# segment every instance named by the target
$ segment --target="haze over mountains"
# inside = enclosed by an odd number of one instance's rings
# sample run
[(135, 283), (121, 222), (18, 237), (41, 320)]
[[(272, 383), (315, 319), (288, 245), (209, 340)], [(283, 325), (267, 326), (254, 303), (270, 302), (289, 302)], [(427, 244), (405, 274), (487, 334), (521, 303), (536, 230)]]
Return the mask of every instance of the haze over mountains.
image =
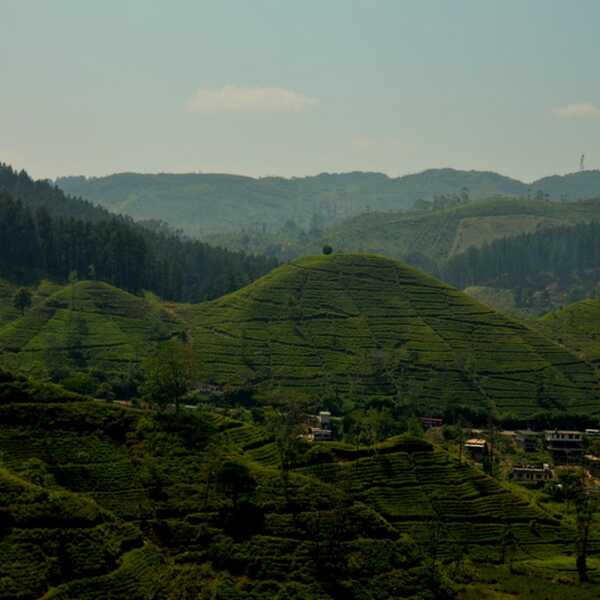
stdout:
[(600, 169), (600, 139), (600, 78), (596, 78), (600, 1), (548, 2), (289, 1), (163, 2), (108, 0), (97, 2), (0, 0), (1, 103), (0, 174), (0, 600), (600, 600)]
[(76, 278), (97, 278), (131, 291), (152, 290), (164, 298), (194, 301), (221, 295), (269, 271), (277, 261), (212, 247), (197, 240), (184, 239), (166, 226), (139, 225), (130, 218), (114, 214), (89, 202), (69, 196), (46, 181), (33, 181), (25, 171), (18, 172), (0, 162), (0, 273), (31, 283), (44, 277), (67, 281), (72, 275)]
[(192, 236), (231, 233), (241, 229), (278, 230), (290, 219), (305, 229), (333, 224), (351, 216), (368, 211), (406, 210), (412, 208), (418, 200), (432, 201), (435, 197), (466, 194), (474, 200), (497, 196), (540, 197), (555, 201), (571, 201), (600, 195), (600, 170), (584, 171), (561, 176), (549, 176), (528, 184), (493, 172), (446, 169), (431, 169), (420, 173), (393, 178), (381, 173), (357, 172), (290, 178), (270, 177), (256, 178), (222, 174), (146, 174), (124, 173), (98, 177), (61, 177), (55, 181), (66, 193), (84, 198), (116, 212), (140, 219), (155, 219), (162, 220)]
[[(273, 235), (265, 225), (251, 235), (221, 234), (244, 252), (225, 251), (177, 234), (163, 224), (138, 223), (5, 167), (0, 170), (0, 366), (0, 429), (0, 547), (0, 599), (70, 599), (224, 597), (240, 600), (397, 597), (470, 599), (491, 588), (517, 594), (530, 587), (531, 552), (544, 579), (543, 599), (560, 600), (576, 588), (578, 600), (587, 600), (598, 584), (574, 587), (573, 577), (555, 581), (563, 564), (571, 565), (578, 530), (565, 505), (548, 504), (526, 490), (506, 487), (499, 463), (518, 460), (498, 439), (495, 427), (595, 426), (600, 416), (597, 387), (597, 336), (587, 330), (598, 313), (597, 303), (576, 305), (542, 321), (525, 324), (496, 311), (433, 277), (392, 258), (360, 252), (304, 257), (274, 268), (275, 259), (248, 253), (253, 242), (264, 252), (277, 236), (287, 236), (287, 251), (321, 253), (325, 241), (348, 252), (356, 243), (392, 256), (415, 256), (439, 272), (448, 264), (472, 277), (495, 275), (492, 251), (500, 243), (500, 256), (520, 258), (530, 234), (534, 248), (552, 247), (528, 257), (534, 269), (562, 256), (557, 274), (587, 278), (596, 261), (598, 200), (550, 202), (545, 192), (475, 201), (466, 189), (420, 202), (420, 210), (364, 213), (327, 228), (321, 207), (311, 214), (307, 233), (289, 224)], [(485, 458), (485, 473), (462, 454), (463, 425), (492, 428), (488, 435), (502, 459)], [(335, 441), (310, 443), (303, 437), (309, 413), (324, 409), (335, 413)], [(425, 441), (418, 416), (441, 416), (448, 425)], [(512, 546), (524, 574), (503, 565)], [(502, 271), (529, 285), (529, 276), (513, 269), (513, 259)], [(460, 566), (465, 559), (474, 563), (467, 585)], [(436, 561), (446, 569), (442, 582), (429, 568)], [(600, 538), (592, 531), (589, 553), (598, 553)], [(590, 573), (600, 563), (590, 555)], [(186, 395), (173, 397), (180, 383)], [(17, 304), (23, 292), (30, 302)]]
[[(157, 219), (211, 244), (247, 254), (267, 255), (281, 261), (318, 253), (324, 244), (331, 244), (336, 251), (375, 253), (404, 260), (466, 290), (476, 297), (503, 310), (538, 315), (575, 300), (594, 295), (600, 271), (595, 268), (595, 254), (587, 248), (577, 248), (581, 235), (573, 229), (577, 224), (597, 221), (600, 216), (600, 171), (595, 170), (545, 177), (528, 184), (491, 172), (434, 169), (394, 179), (379, 173), (357, 172), (288, 179), (272, 177), (258, 178), (211, 174), (165, 174), (147, 175), (126, 173), (96, 178), (70, 177), (57, 180), (66, 191), (100, 203), (96, 211), (109, 210), (135, 216), (155, 228)], [(548, 248), (552, 255), (561, 255), (560, 262), (539, 257), (519, 265), (513, 260), (530, 244)], [(568, 228), (553, 237), (542, 232), (555, 228)], [(573, 249), (561, 254), (564, 243)], [(466, 256), (473, 247), (480, 254)], [(492, 250), (483, 247), (497, 240)], [(585, 252), (585, 269), (579, 257)]]

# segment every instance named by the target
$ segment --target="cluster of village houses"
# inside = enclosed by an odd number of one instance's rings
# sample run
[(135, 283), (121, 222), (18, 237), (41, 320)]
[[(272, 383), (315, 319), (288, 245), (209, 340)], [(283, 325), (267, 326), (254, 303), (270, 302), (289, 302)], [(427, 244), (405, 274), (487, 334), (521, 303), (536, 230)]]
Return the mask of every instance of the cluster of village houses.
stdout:
[[(541, 449), (543, 443), (546, 450), (552, 458), (553, 465), (560, 466), (576, 465), (583, 466), (594, 477), (600, 478), (600, 457), (586, 452), (584, 438), (600, 438), (600, 429), (588, 429), (584, 431), (562, 430), (555, 429), (542, 432), (528, 430), (500, 432), (500, 435), (509, 436), (527, 453), (532, 453)], [(543, 482), (553, 478), (554, 474), (550, 464), (533, 465), (529, 464), (513, 466), (511, 473), (512, 480), (531, 483)], [(483, 463), (490, 452), (490, 445), (487, 439), (479, 437), (473, 437), (464, 442), (464, 451), (474, 462)], [(420, 419), (425, 428), (438, 427), (443, 426), (442, 418), (424, 417)]]
[[(543, 441), (546, 450), (551, 456), (553, 464), (557, 466), (579, 465), (585, 467), (594, 477), (600, 477), (600, 457), (585, 452), (584, 438), (600, 437), (600, 430), (592, 429), (587, 429), (583, 431), (563, 430), (550, 430), (539, 432), (529, 430), (519, 431), (503, 431), (501, 435), (512, 437), (517, 444), (526, 452), (534, 452), (539, 450)], [(523, 465), (513, 466), (511, 475), (513, 480), (532, 483), (542, 482), (553, 478), (553, 471), (549, 463), (540, 465)], [(465, 450), (475, 462), (483, 462), (490, 450), (488, 440), (481, 438), (470, 438), (464, 444)]]
[[(532, 453), (541, 449), (543, 443), (546, 450), (552, 458), (553, 465), (582, 465), (595, 477), (600, 477), (600, 457), (585, 452), (584, 438), (600, 438), (600, 429), (587, 429), (583, 431), (561, 430), (556, 429), (539, 432), (531, 430), (509, 431), (498, 432), (501, 435), (511, 437), (525, 452)], [(334, 421), (339, 418), (334, 416), (328, 411), (322, 411), (317, 415), (311, 415), (307, 418), (306, 427), (307, 432), (303, 437), (309, 441), (331, 441), (334, 437)], [(550, 464), (532, 465), (526, 464), (512, 467), (512, 480), (531, 483), (543, 482), (553, 478), (553, 471)], [(464, 451), (475, 463), (483, 463), (491, 450), (489, 441), (477, 436), (464, 441)], [(425, 429), (443, 426), (443, 419), (435, 417), (422, 417), (421, 422)]]

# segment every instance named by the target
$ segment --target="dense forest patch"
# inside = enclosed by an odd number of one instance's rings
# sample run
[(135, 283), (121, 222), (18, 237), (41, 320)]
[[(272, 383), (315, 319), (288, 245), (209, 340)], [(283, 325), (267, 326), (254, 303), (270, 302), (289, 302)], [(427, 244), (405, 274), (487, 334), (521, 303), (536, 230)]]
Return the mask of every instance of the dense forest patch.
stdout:
[(195, 302), (216, 297), (240, 287), (272, 269), (276, 260), (216, 248), (184, 237), (160, 223), (139, 224), (78, 199), (65, 196), (63, 192), (46, 182), (33, 182), (25, 172), (18, 173), (0, 163), (0, 276), (20, 283), (31, 283), (47, 277), (64, 283), (75, 278), (101, 280), (132, 292), (144, 289), (152, 291), (166, 299)]

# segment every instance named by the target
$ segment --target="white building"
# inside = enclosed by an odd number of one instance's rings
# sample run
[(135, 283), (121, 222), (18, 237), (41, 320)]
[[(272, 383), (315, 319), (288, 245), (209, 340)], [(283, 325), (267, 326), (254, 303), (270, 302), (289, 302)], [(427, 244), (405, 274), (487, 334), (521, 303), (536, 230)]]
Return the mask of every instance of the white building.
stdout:
[(549, 464), (544, 464), (541, 466), (533, 466), (529, 465), (523, 466), (515, 466), (512, 470), (512, 478), (516, 481), (535, 483), (549, 480), (553, 478), (553, 472)]

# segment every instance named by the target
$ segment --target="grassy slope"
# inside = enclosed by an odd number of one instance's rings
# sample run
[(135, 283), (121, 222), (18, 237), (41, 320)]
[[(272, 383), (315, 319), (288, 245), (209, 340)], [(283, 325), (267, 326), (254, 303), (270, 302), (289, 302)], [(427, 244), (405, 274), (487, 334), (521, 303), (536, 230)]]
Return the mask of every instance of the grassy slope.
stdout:
[(134, 526), (118, 519), (88, 498), (62, 490), (50, 490), (29, 482), (0, 466), (0, 504), (3, 508), (2, 518), (7, 527), (5, 534), (0, 537), (0, 598), (13, 600), (40, 597), (53, 585), (61, 585), (73, 580), (100, 576), (109, 577), (116, 571), (118, 563), (130, 549), (143, 547), (141, 532)]
[(572, 224), (600, 218), (600, 202), (582, 202), (567, 204), (539, 202), (516, 199), (501, 198), (496, 200), (481, 202), (442, 211), (419, 213), (372, 213), (359, 216), (332, 228), (325, 233), (324, 239), (338, 250), (375, 252), (398, 258), (409, 254), (418, 253), (436, 261), (442, 261), (472, 245), (478, 246), (498, 238), (534, 231), (540, 228)]
[(262, 226), (277, 230), (289, 219), (293, 218), (300, 226), (307, 226), (314, 212), (320, 213), (329, 223), (362, 212), (369, 206), (375, 210), (408, 209), (417, 198), (432, 199), (435, 194), (458, 194), (465, 185), (474, 197), (484, 198), (498, 194), (516, 195), (526, 193), (527, 187), (522, 183), (495, 173), (446, 169), (433, 169), (424, 172), (397, 178), (390, 178), (383, 174), (359, 172), (336, 174), (323, 173), (316, 176), (288, 179), (277, 177), (255, 178), (220, 174), (145, 174), (125, 173), (96, 178), (66, 177), (56, 182), (67, 193), (82, 197), (118, 212), (142, 219), (160, 219), (193, 235), (206, 235)]
[(514, 301), (514, 294), (512, 290), (504, 288), (495, 288), (483, 286), (469, 286), (462, 291), (474, 299), (504, 313), (516, 313), (516, 308)]
[[(88, 413), (85, 407), (93, 404), (55, 386), (10, 378), (3, 374), (0, 386), (0, 408), (2, 425), (0, 434), (0, 598), (9, 600), (39, 598), (53, 586), (63, 586), (77, 580), (109, 580), (118, 577), (123, 565), (137, 556), (139, 560), (152, 560), (157, 551), (144, 542), (141, 532), (134, 524), (117, 517), (87, 494), (74, 493), (69, 487), (57, 485), (55, 466), (60, 459), (70, 462), (90, 448), (93, 441), (85, 436), (61, 438), (56, 431), (52, 445), (44, 444), (46, 433), (54, 428), (69, 429), (67, 423), (49, 422), (47, 426), (37, 423), (37, 427), (19, 426), (25, 422), (29, 424), (44, 413), (48, 415), (60, 408), (71, 415), (70, 426), (76, 426), (79, 417)], [(141, 585), (136, 573), (129, 573), (130, 587), (134, 588)], [(97, 418), (94, 425), (102, 425)]]
[(547, 192), (555, 202), (566, 194), (570, 200), (597, 196), (600, 171), (591, 171), (547, 178), (528, 184), (491, 172), (431, 169), (420, 173), (394, 178), (378, 173), (359, 172), (335, 174), (323, 173), (317, 176), (286, 179), (279, 177), (254, 178), (220, 174), (146, 174), (124, 173), (94, 178), (72, 177), (60, 178), (56, 184), (68, 193), (83, 197), (116, 211), (141, 219), (160, 219), (193, 235), (206, 235), (229, 232), (266, 225), (270, 229), (278, 230), (288, 219), (293, 218), (300, 226), (307, 226), (314, 211), (323, 215), (327, 222), (333, 222), (368, 209), (379, 211), (409, 209), (418, 198), (430, 200), (439, 195), (455, 195), (467, 187), (472, 198), (483, 199), (495, 196), (522, 196), (539, 191)]
[(538, 320), (537, 325), (545, 334), (555, 339), (588, 361), (596, 365), (600, 364), (600, 299), (587, 299), (548, 314)]
[(410, 257), (414, 261), (420, 256), (423, 260), (415, 262), (429, 269), (473, 245), (477, 246), (495, 239), (536, 231), (541, 228), (561, 226), (590, 221), (600, 217), (600, 201), (583, 201), (565, 204), (552, 202), (529, 201), (523, 198), (499, 197), (444, 210), (399, 212), (395, 210), (386, 212), (379, 211), (363, 213), (326, 228), (320, 239), (307, 242), (298, 237), (298, 231), (284, 229), (274, 233), (248, 230), (225, 234), (214, 233), (206, 238), (210, 243), (248, 252), (274, 254), (285, 260), (299, 256), (318, 253), (326, 242), (341, 251), (378, 253), (394, 258)]
[(111, 371), (118, 371), (127, 368), (130, 363), (137, 363), (151, 350), (156, 343), (169, 338), (181, 330), (181, 326), (171, 314), (150, 297), (140, 298), (101, 282), (84, 281), (71, 286), (52, 286), (46, 283), (35, 290), (33, 306), (22, 316), (10, 308), (10, 298), (0, 298), (1, 315), (5, 314), (5, 322), (0, 324), (0, 359), (3, 365), (38, 373), (51, 364), (71, 364), (76, 367), (92, 366)]
[[(207, 415), (193, 425), (194, 437), (183, 436), (168, 425), (174, 420), (71, 397), (68, 402), (51, 401), (52, 393), (41, 402), (30, 396), (15, 402), (0, 393), (0, 449), (3, 465), (0, 469), (0, 506), (8, 505), (13, 526), (0, 540), (0, 599), (13, 598), (16, 585), (23, 600), (40, 596), (51, 584), (50, 599), (226, 597), (231, 598), (345, 598), (359, 600), (376, 597), (412, 597), (423, 591), (428, 579), (421, 557), (431, 542), (432, 523), (442, 522), (444, 542), (440, 547), (440, 556), (451, 560), (459, 553), (481, 563), (476, 570), (500, 560), (499, 538), (510, 528), (518, 541), (517, 561), (572, 561), (573, 530), (536, 505), (525, 492), (517, 495), (472, 467), (457, 462), (424, 441), (399, 438), (387, 441), (376, 450), (329, 444), (333, 463), (298, 466), (290, 475), (286, 500), (281, 479), (274, 467), (277, 461), (273, 443), (261, 428), (216, 415)], [(225, 534), (222, 508), (226, 505), (222, 492), (207, 480), (211, 466), (227, 457), (246, 462), (258, 484), (253, 500), (265, 518), (248, 538)], [(44, 476), (44, 489), (23, 479)], [(504, 576), (496, 565), (496, 581)], [(563, 595), (570, 590), (565, 586), (557, 586)], [(402, 536), (409, 532), (415, 543)], [(549, 568), (550, 578), (558, 572)]]
[(337, 396), (366, 404), (384, 399), (405, 403), (425, 411), (441, 412), (451, 403), (525, 416), (540, 410), (537, 394), (542, 381), (558, 404), (575, 411), (598, 412), (598, 402), (590, 393), (594, 380), (591, 370), (565, 350), (534, 331), (495, 312), (433, 278), (395, 261), (370, 255), (335, 255), (301, 259), (281, 267), (242, 290), (211, 303), (179, 308), (181, 318), (189, 323), (196, 348), (202, 349), (201, 367), (207, 380), (234, 385), (253, 383), (282, 395), (298, 390), (316, 398)]
[[(0, 328), (7, 323), (17, 319), (21, 316), (19, 311), (13, 307), (14, 296), (20, 286), (6, 280), (0, 279)], [(48, 281), (43, 281), (33, 288), (28, 288), (32, 293), (32, 306), (36, 306), (44, 301), (52, 294), (61, 289), (60, 285), (52, 283)]]

